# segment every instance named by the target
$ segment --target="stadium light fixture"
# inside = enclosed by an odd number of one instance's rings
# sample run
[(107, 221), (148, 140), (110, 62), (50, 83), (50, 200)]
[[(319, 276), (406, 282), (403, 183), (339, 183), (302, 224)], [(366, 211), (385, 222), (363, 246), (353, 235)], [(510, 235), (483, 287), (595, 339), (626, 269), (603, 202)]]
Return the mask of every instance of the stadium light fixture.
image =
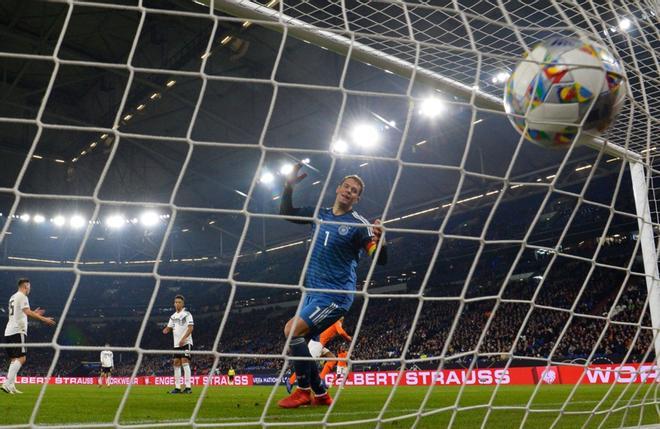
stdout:
[(510, 76), (510, 73), (507, 71), (501, 71), (492, 77), (491, 82), (494, 84), (505, 83)]
[(310, 163), (310, 161), (311, 163), (310, 158), (304, 158), (301, 162), (302, 164), (306, 165)]
[(281, 166), (279, 171), (281, 175), (286, 176), (292, 172), (293, 170), (293, 164), (287, 163)]
[(82, 216), (78, 215), (73, 215), (75, 216), (72, 216), (69, 222), (70, 226), (75, 229), (77, 229), (81, 228), (85, 225), (86, 221), (85, 220)]
[(618, 26), (620, 30), (625, 31), (629, 30), (631, 28), (632, 24), (631, 20), (627, 18), (624, 18), (619, 21), (619, 25)]
[(260, 181), (260, 183), (269, 184), (273, 182), (274, 178), (273, 174), (268, 171), (264, 171), (261, 176)]
[(107, 218), (106, 219), (106, 225), (110, 228), (116, 229), (120, 228), (125, 225), (126, 221), (124, 217), (119, 214), (115, 214), (117, 215), (112, 215)]
[(351, 133), (351, 137), (354, 143), (365, 148), (370, 148), (377, 144), (380, 138), (378, 130), (374, 126), (367, 124), (357, 124), (353, 129)]
[(143, 213), (140, 217), (140, 221), (144, 226), (149, 227), (156, 225), (159, 221), (159, 217), (157, 213), (153, 211), (148, 211)]
[(19, 217), (22, 222), (26, 223), (30, 221), (31, 217), (29, 214), (25, 213), (21, 215)]
[(52, 221), (55, 225), (59, 227), (63, 226), (66, 222), (66, 219), (63, 217), (65, 216), (57, 215), (52, 220)]
[(348, 148), (348, 147), (347, 143), (343, 140), (339, 139), (334, 142), (331, 147), (331, 151), (335, 153), (343, 153), (347, 152)]
[(45, 217), (42, 215), (38, 214), (33, 217), (33, 221), (38, 224), (40, 224), (44, 222), (45, 221)]
[(434, 97), (430, 97), (423, 100), (419, 111), (421, 115), (430, 118), (434, 118), (444, 111), (446, 107), (444, 102), (438, 98)]

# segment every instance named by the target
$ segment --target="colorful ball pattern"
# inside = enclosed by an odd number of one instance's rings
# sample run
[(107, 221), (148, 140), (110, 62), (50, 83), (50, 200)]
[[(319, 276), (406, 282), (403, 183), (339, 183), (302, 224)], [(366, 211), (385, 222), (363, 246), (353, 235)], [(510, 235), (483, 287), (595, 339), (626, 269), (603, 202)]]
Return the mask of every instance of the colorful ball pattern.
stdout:
[(568, 147), (574, 140), (583, 122), (583, 134), (598, 135), (608, 128), (622, 108), (626, 91), (622, 66), (605, 47), (589, 40), (561, 37), (556, 37), (541, 42), (518, 64), (506, 83), (504, 98), (505, 111), (515, 127), (527, 140), (545, 147), (555, 148)]

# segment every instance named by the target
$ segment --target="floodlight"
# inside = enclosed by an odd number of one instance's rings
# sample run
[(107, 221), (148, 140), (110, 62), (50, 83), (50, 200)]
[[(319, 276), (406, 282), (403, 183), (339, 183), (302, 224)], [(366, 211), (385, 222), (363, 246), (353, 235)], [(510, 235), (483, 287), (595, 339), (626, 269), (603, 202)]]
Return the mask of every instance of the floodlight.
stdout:
[(631, 20), (627, 18), (623, 18), (623, 19), (619, 21), (619, 29), (621, 29), (623, 31), (627, 31), (632, 25), (632, 24)]
[(332, 144), (331, 151), (335, 153), (343, 153), (347, 152), (348, 148), (348, 147), (347, 143), (343, 140), (339, 139), (340, 140), (337, 140)]
[(117, 229), (120, 228), (125, 225), (126, 221), (124, 217), (120, 214), (116, 214), (108, 217), (105, 222), (108, 227)]
[(63, 216), (59, 215), (57, 216), (55, 216), (52, 221), (55, 225), (59, 227), (64, 225), (66, 223), (66, 219)]
[(38, 214), (34, 216), (33, 219), (34, 222), (39, 224), (44, 222), (45, 221), (45, 217), (42, 215)]
[(279, 171), (281, 175), (286, 176), (292, 172), (293, 170), (293, 165), (289, 163), (282, 165)]
[(159, 217), (158, 214), (153, 211), (148, 211), (143, 213), (140, 217), (140, 221), (143, 225), (148, 227), (156, 225), (159, 221)]
[(86, 221), (85, 220), (82, 216), (78, 215), (73, 215), (75, 216), (72, 216), (69, 222), (71, 227), (75, 229), (77, 229), (81, 228), (85, 225)]
[(366, 148), (374, 146), (378, 141), (380, 137), (378, 130), (374, 126), (367, 124), (357, 124), (353, 129), (351, 133), (351, 137), (354, 143), (361, 146)]
[(268, 171), (264, 171), (261, 176), (260, 181), (260, 182), (265, 184), (269, 184), (273, 182), (274, 178), (273, 174)]
[(431, 97), (426, 99), (422, 101), (420, 109), (420, 114), (427, 117), (432, 118), (437, 116), (444, 111), (446, 107), (443, 101), (435, 97)]
[(26, 223), (30, 221), (31, 217), (29, 214), (25, 213), (19, 216), (20, 220)]

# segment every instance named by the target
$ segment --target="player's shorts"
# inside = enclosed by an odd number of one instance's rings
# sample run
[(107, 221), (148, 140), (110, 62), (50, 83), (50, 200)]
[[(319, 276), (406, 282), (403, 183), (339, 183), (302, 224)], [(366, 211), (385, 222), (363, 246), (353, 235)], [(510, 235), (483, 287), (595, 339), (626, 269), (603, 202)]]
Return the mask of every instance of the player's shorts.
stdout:
[(313, 339), (308, 342), (308, 346), (310, 353), (313, 358), (318, 358), (322, 356), (327, 353), (331, 352), (318, 341)]
[(192, 346), (191, 344), (187, 344), (181, 347), (174, 347), (174, 350), (179, 351), (186, 351), (186, 353), (182, 354), (174, 354), (174, 356), (173, 356), (175, 359), (186, 358), (189, 360), (191, 359), (191, 355), (190, 351), (192, 350)]
[(307, 296), (300, 313), (300, 317), (306, 322), (310, 330), (308, 336), (314, 336), (320, 334), (347, 313), (347, 309), (341, 307), (337, 304), (326, 299), (320, 299), (316, 296)]
[(338, 365), (336, 369), (336, 372), (338, 376), (340, 376), (345, 377), (348, 373), (348, 367), (346, 366), (340, 366)]
[(26, 355), (26, 347), (24, 347), (25, 341), (25, 334), (19, 333), (9, 336), (4, 336), (4, 343), (9, 344), (18, 344), (14, 347), (7, 347), (6, 350), (7, 354), (10, 359), (20, 358)]
[(108, 375), (112, 374), (111, 373), (112, 367), (101, 367), (100, 372), (103, 375), (107, 374)]

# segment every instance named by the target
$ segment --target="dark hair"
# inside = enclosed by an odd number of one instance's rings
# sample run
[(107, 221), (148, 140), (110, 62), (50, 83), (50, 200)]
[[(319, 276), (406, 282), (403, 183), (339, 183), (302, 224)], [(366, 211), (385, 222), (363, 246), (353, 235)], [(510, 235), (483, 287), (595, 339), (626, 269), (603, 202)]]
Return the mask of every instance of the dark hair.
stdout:
[(19, 287), (20, 288), (23, 284), (30, 283), (30, 280), (27, 278), (20, 278), (17, 283), (17, 287)]
[(185, 300), (184, 296), (179, 294), (180, 295), (176, 295), (175, 297), (175, 301), (177, 299), (181, 299), (184, 303), (185, 301)]

